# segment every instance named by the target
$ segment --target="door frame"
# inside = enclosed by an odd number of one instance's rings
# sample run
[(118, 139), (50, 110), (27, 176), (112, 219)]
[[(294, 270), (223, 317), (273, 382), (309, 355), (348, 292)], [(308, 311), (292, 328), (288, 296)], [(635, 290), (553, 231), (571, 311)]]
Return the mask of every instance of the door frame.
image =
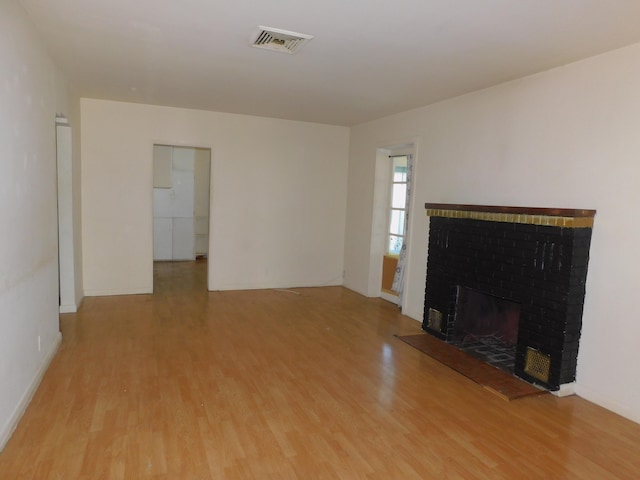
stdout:
[[(212, 224), (214, 197), (213, 181), (214, 177), (214, 148), (210, 146), (197, 145), (187, 144), (176, 141), (158, 140), (151, 141), (150, 152), (151, 158), (150, 181), (151, 209), (150, 213), (151, 219), (151, 265), (152, 293), (153, 291), (153, 271), (154, 255), (153, 251), (154, 233), (154, 199), (153, 197), (154, 181), (153, 177), (154, 173), (154, 158), (153, 147), (157, 145), (184, 148), (200, 149), (209, 151), (209, 210), (208, 233), (207, 270), (207, 290), (211, 292), (212, 247)], [(194, 217), (194, 231), (195, 229), (195, 215)]]
[[(370, 296), (379, 297), (397, 304), (399, 298), (382, 291), (382, 275), (383, 259), (388, 250), (386, 244), (388, 233), (389, 211), (391, 176), (390, 160), (389, 155), (412, 154), (414, 158), (414, 173), (413, 186), (415, 182), (415, 163), (417, 151), (417, 141), (414, 137), (378, 147), (376, 150), (374, 192), (370, 250), (369, 280), (368, 291)], [(405, 291), (407, 291), (410, 284), (409, 275), (412, 263), (411, 256), (411, 245), (410, 236), (407, 236), (407, 264), (405, 268)], [(415, 194), (408, 205), (409, 219), (409, 234), (412, 230), (411, 226), (415, 201)]]

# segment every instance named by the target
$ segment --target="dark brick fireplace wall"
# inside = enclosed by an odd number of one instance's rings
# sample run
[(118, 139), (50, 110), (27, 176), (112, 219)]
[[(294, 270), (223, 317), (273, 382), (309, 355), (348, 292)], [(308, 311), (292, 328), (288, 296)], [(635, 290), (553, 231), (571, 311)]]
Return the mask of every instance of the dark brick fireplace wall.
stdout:
[[(558, 390), (561, 385), (570, 383), (575, 380), (591, 235), (595, 211), (437, 204), (425, 204), (430, 217), (429, 242), (423, 330), (447, 341), (452, 340), (457, 290), (459, 285), (520, 303), (520, 317), (514, 371), (517, 376), (551, 390)], [(532, 350), (543, 355), (547, 364), (547, 380), (531, 375), (530, 354)], [(431, 321), (434, 311), (443, 315), (438, 322)]]

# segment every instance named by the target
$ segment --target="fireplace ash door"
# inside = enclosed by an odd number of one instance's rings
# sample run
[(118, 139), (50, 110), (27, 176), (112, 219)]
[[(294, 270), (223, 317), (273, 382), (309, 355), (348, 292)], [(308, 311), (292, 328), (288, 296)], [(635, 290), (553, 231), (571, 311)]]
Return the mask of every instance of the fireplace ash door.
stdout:
[[(515, 304), (519, 310), (518, 323), (501, 326), (493, 331), (512, 342), (515, 336), (513, 371), (517, 376), (551, 390), (558, 390), (561, 385), (574, 382), (575, 376), (594, 210), (579, 210), (427, 204), (427, 213), (430, 217), (429, 243), (423, 330), (450, 343), (461, 344), (475, 336), (486, 340), (490, 329), (486, 324), (473, 333), (468, 331), (468, 309), (513, 309), (508, 315), (515, 315)], [(477, 295), (487, 295), (491, 300), (478, 300), (481, 304), (473, 306)], [(494, 302), (492, 306), (482, 307), (483, 302)]]

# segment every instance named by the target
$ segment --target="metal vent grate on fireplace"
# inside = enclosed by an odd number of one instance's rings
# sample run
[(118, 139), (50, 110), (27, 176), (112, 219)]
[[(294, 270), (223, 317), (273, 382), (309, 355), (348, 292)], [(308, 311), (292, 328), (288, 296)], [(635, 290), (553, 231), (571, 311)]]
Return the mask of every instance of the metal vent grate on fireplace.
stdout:
[(530, 347), (527, 347), (524, 372), (529, 375), (547, 384), (549, 380), (551, 361), (550, 356)]
[(433, 308), (429, 308), (428, 315), (428, 320), (427, 324), (430, 329), (440, 332), (442, 331), (442, 323), (443, 313)]

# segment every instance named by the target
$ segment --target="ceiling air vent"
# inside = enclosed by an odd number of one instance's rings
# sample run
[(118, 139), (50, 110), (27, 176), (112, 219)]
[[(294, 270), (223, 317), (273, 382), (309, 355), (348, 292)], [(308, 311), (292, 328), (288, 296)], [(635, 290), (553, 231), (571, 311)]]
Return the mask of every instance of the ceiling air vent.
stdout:
[(284, 30), (268, 27), (260, 26), (258, 31), (254, 36), (251, 46), (258, 48), (266, 49), (291, 54), (296, 53), (305, 43), (313, 38), (314, 36)]

